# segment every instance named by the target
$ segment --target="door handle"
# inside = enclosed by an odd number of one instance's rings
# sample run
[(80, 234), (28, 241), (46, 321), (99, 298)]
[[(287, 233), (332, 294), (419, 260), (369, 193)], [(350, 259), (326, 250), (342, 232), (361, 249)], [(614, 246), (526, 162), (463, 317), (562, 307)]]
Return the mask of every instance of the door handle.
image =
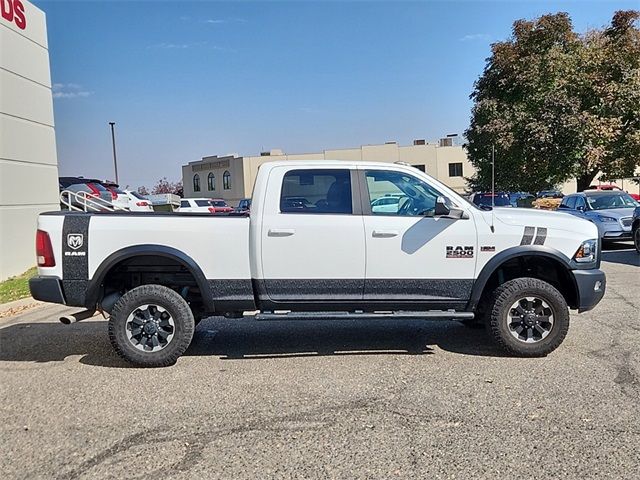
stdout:
[(273, 237), (285, 237), (294, 235), (295, 231), (294, 229), (269, 229), (268, 232), (268, 236)]
[(375, 230), (372, 232), (372, 236), (376, 238), (391, 238), (399, 235), (399, 232), (394, 230)]

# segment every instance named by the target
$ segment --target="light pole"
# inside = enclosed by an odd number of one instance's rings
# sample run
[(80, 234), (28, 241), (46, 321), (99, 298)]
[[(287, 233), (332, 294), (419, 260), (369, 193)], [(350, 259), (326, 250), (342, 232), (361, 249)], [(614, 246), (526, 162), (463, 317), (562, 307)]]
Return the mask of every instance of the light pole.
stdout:
[(117, 159), (116, 154), (115, 133), (114, 129), (115, 123), (116, 122), (109, 122), (109, 123), (111, 130), (113, 156), (115, 175), (115, 181), (118, 185), (119, 183), (118, 178)]

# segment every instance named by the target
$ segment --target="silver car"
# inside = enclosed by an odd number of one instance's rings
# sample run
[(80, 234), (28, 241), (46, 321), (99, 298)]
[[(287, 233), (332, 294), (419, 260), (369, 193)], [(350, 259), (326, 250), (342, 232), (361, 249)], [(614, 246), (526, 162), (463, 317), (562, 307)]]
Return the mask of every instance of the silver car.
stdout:
[(591, 220), (597, 226), (600, 238), (604, 241), (627, 240), (632, 240), (632, 234), (633, 212), (640, 204), (624, 191), (587, 191), (565, 196), (557, 211), (562, 211)]

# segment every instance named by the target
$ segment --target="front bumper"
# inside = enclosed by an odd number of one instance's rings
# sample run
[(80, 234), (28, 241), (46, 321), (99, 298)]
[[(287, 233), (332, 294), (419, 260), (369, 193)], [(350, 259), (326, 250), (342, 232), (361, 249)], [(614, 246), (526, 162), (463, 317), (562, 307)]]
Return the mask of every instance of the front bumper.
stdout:
[(600, 301), (604, 295), (606, 287), (606, 277), (604, 272), (598, 269), (591, 269), (589, 270), (574, 270), (572, 271), (578, 290), (578, 312), (584, 312), (593, 309)]
[(631, 231), (605, 231), (602, 237), (603, 240), (632, 240), (633, 236)]
[(46, 302), (53, 303), (66, 304), (66, 303), (59, 278), (54, 276), (42, 276), (38, 275), (29, 280), (29, 287), (31, 295), (34, 299)]
[(610, 240), (628, 240), (632, 239), (632, 234), (631, 227), (627, 228), (616, 223), (611, 222), (611, 223), (594, 222), (598, 228), (600, 238), (605, 241)]

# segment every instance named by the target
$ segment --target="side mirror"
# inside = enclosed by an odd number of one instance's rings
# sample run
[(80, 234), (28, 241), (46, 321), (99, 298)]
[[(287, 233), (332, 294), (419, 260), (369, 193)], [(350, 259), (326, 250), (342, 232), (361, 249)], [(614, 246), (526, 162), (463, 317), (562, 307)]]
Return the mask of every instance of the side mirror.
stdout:
[(441, 196), (439, 196), (436, 200), (434, 212), (434, 216), (446, 216), (450, 214), (451, 212), (450, 208), (446, 205), (445, 198)]
[(580, 211), (582, 213), (586, 212), (585, 211), (585, 207), (583, 206), (578, 206), (577, 208), (576, 206), (576, 210)]

